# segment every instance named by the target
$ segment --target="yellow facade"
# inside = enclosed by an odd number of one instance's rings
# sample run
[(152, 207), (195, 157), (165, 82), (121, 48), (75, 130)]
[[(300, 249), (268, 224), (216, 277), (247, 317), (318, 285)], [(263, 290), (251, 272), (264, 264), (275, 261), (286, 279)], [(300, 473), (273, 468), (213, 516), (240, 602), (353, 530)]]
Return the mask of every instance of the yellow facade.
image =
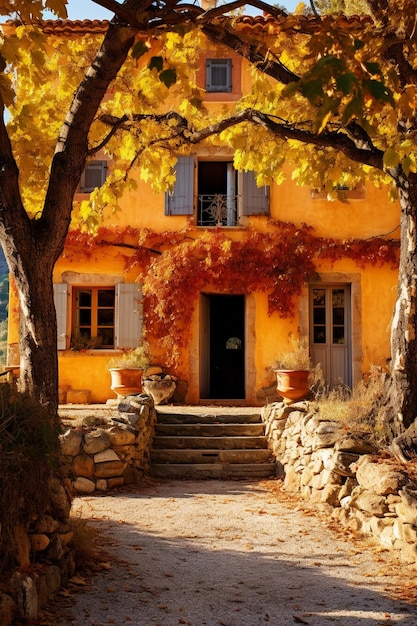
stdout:
[[(192, 309), (191, 321), (186, 331), (190, 340), (180, 350), (180, 360), (173, 372), (180, 380), (174, 401), (192, 404), (217, 402), (253, 405), (267, 402), (274, 386), (274, 373), (271, 368), (279, 353), (288, 349), (291, 336), (308, 336), (312, 342), (327, 332), (326, 359), (342, 359), (347, 383), (354, 384), (373, 365), (384, 366), (389, 358), (389, 328), (396, 295), (397, 268), (388, 263), (363, 265), (352, 259), (342, 257), (335, 261), (324, 258), (316, 260), (317, 273), (303, 285), (292, 315), (286, 318), (276, 312), (269, 316), (267, 294), (255, 289), (248, 293), (207, 283), (200, 291), (198, 298), (183, 305)], [(388, 200), (384, 191), (368, 186), (358, 194), (347, 192), (347, 202), (330, 201), (322, 194), (294, 184), (289, 171), (284, 184), (271, 186), (269, 192), (269, 214), (246, 215), (233, 226), (222, 225), (221, 230), (232, 240), (242, 240), (252, 231), (267, 233), (273, 230), (271, 221), (292, 223), (300, 229), (304, 223), (314, 228), (314, 236), (344, 241), (351, 238), (370, 241), (376, 237), (393, 236), (399, 224), (399, 207)], [(91, 391), (91, 402), (100, 403), (116, 396), (110, 389), (108, 361), (119, 349), (72, 350), (70, 344), (74, 328), (74, 292), (89, 285), (113, 288), (120, 284), (142, 284), (145, 270), (140, 264), (126, 270), (126, 258), (134, 255), (134, 241), (131, 249), (109, 243), (95, 247), (91, 255), (66, 254), (58, 260), (54, 274), (54, 283), (67, 286), (65, 312), (65, 349), (59, 349), (60, 398), (64, 402), (67, 389)], [(106, 216), (104, 226), (120, 231), (127, 228), (148, 229), (156, 233), (179, 232), (191, 225), (186, 236), (196, 240), (214, 227), (198, 225), (198, 173), (201, 163), (230, 161), (231, 153), (218, 151), (209, 155), (195, 148), (193, 214), (165, 214), (165, 193), (155, 194), (150, 187), (138, 179), (137, 189), (126, 193), (120, 201), (118, 213)], [(215, 371), (210, 344), (217, 325), (230, 316), (229, 339), (234, 339), (233, 316), (240, 320), (236, 327), (236, 336), (242, 343), (242, 360), (233, 372), (234, 354), (230, 348), (218, 359), (230, 361), (223, 380), (214, 388), (210, 387)], [(239, 62), (233, 65), (240, 73), (240, 93), (208, 94), (209, 106), (218, 107), (240, 96), (242, 90), (249, 89), (249, 76), (244, 63)], [(148, 332), (147, 336), (156, 362), (164, 367), (166, 358), (160, 339)], [(10, 314), (9, 344), (9, 365), (15, 365), (13, 347), (17, 342), (17, 319)], [(228, 375), (233, 390), (235, 372), (241, 378), (235, 394), (226, 387)], [(222, 59), (231, 52), (210, 50), (210, 57)], [(16, 298), (11, 292), (10, 312), (16, 310)], [(76, 200), (87, 198), (87, 194), (78, 194)], [(209, 341), (204, 334), (206, 326), (210, 335)], [(164, 246), (169, 248), (169, 237)], [(335, 349), (332, 356), (332, 339)]]

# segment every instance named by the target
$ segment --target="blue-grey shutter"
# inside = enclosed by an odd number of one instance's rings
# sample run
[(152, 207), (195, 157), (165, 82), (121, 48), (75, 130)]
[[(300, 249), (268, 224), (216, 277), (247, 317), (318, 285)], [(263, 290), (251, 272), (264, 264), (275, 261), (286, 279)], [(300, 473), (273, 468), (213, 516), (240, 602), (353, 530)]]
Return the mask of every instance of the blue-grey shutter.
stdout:
[(80, 181), (80, 191), (83, 193), (88, 193), (92, 192), (95, 188), (100, 187), (103, 185), (106, 178), (107, 162), (98, 160), (93, 160), (86, 165)]
[(252, 170), (247, 172), (243, 172), (242, 179), (242, 188), (241, 192), (242, 198), (242, 215), (250, 215), (269, 214), (270, 201), (269, 196), (269, 186), (258, 187), (256, 183), (255, 173)]
[(175, 168), (176, 174), (176, 180), (173, 192), (167, 192), (165, 196), (165, 215), (193, 215), (194, 211), (194, 157), (186, 157), (179, 157)]
[(65, 350), (67, 346), (67, 304), (68, 288), (67, 284), (60, 284), (53, 284), (54, 292), (54, 299), (57, 323), (57, 350)]
[(206, 92), (232, 92), (232, 63), (231, 59), (206, 59)]
[(141, 287), (135, 283), (119, 283), (115, 288), (116, 301), (115, 320), (115, 348), (136, 348), (142, 335), (143, 317), (143, 309)]

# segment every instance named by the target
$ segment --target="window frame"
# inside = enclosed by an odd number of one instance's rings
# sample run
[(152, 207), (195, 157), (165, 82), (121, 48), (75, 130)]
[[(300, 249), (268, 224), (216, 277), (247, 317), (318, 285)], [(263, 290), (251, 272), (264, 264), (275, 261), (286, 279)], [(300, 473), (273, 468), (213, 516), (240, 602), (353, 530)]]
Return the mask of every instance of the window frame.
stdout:
[[(97, 344), (94, 349), (106, 350), (107, 349), (114, 349), (115, 343), (116, 321), (116, 291), (114, 285), (73, 285), (71, 297), (71, 338), (75, 335), (82, 335), (88, 328), (90, 331), (90, 337), (93, 338), (99, 337), (99, 332), (100, 328), (107, 329), (112, 329), (113, 340), (112, 344)], [(113, 291), (113, 307), (99, 305), (99, 291), (109, 291)], [(104, 325), (99, 323), (99, 311), (104, 309), (113, 311), (113, 319), (112, 324)], [(77, 301), (78, 294), (83, 291), (91, 291), (91, 306), (80, 305)], [(91, 310), (91, 315), (90, 324), (80, 324), (79, 317), (80, 310)]]

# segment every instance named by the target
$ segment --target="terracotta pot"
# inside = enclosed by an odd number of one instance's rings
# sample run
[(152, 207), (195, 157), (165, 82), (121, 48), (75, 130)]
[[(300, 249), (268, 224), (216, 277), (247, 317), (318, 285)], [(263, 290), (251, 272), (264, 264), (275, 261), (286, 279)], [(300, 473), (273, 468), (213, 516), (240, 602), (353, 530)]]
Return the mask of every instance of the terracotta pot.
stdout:
[(130, 395), (138, 394), (142, 392), (142, 386), (143, 370), (139, 369), (111, 368), (110, 370), (111, 380), (111, 389), (118, 396), (124, 397)]
[(309, 374), (309, 370), (277, 370), (277, 392), (284, 398), (284, 402), (288, 404), (304, 398), (308, 395), (310, 391), (308, 382)]

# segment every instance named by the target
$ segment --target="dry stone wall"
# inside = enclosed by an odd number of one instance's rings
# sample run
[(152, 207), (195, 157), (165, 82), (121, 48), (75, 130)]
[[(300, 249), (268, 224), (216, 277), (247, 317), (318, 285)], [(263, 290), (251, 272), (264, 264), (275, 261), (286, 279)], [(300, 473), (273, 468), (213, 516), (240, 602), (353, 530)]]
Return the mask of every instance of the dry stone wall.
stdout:
[(128, 397), (121, 401), (112, 417), (93, 427), (89, 422), (74, 427), (70, 425), (61, 437), (61, 449), (66, 470), (72, 480), (72, 485), (76, 494), (91, 494), (96, 491), (103, 492), (129, 484), (140, 483), (144, 475), (148, 473), (150, 460), (150, 448), (154, 432), (156, 414), (153, 401), (148, 395), (142, 394)]
[(329, 509), (332, 517), (346, 527), (373, 537), (385, 548), (395, 550), (403, 561), (409, 564), (417, 563), (417, 484), (411, 471), (412, 465), (401, 465), (393, 459), (381, 457), (365, 434), (351, 432), (340, 422), (322, 419), (311, 409), (307, 401), (290, 405), (275, 403), (263, 408), (263, 419), (266, 425), (266, 433), (276, 457), (286, 490), (301, 494), (303, 498)]
[[(71, 498), (73, 494), (88, 494), (106, 491), (132, 483), (139, 483), (149, 469), (150, 450), (156, 417), (153, 399), (144, 394), (125, 398), (119, 405), (110, 419), (99, 420), (95, 427), (88, 418), (85, 423), (69, 425), (68, 421), (61, 436), (62, 468), (66, 478), (62, 480), (55, 479), (50, 486), (53, 493), (53, 509), (33, 520), (28, 528), (16, 528), (15, 534), (18, 545), (19, 563), (6, 588), (0, 587), (0, 626), (10, 626), (15, 620), (33, 623), (38, 617), (40, 609), (74, 575), (76, 566), (72, 555), (71, 544), (73, 533), (70, 521)], [(36, 563), (36, 568), (30, 567)]]

